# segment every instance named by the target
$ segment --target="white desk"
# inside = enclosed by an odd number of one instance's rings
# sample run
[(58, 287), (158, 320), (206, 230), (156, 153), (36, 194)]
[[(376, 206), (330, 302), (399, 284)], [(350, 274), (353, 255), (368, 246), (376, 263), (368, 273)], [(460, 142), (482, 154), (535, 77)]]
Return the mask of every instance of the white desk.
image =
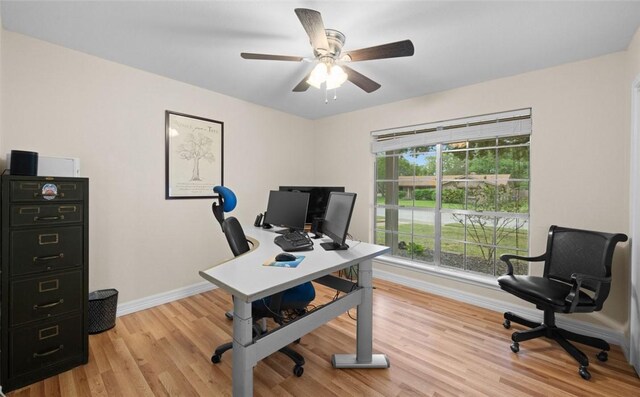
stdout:
[[(242, 226), (248, 238), (254, 242), (252, 250), (240, 256), (206, 270), (200, 271), (202, 277), (226, 290), (234, 296), (233, 345), (233, 364), (232, 375), (234, 396), (253, 396), (253, 368), (259, 361), (357, 305), (356, 354), (333, 354), (332, 363), (335, 368), (389, 368), (389, 362), (385, 354), (372, 354), (372, 258), (390, 251), (388, 247), (359, 242), (347, 241), (350, 249), (339, 251), (326, 251), (319, 245), (322, 240), (315, 240), (314, 250), (293, 253), (306, 256), (297, 268), (284, 268), (263, 266), (264, 261), (283, 251), (273, 241), (275, 233), (246, 225)], [(252, 338), (251, 302), (266, 297), (308, 281), (315, 281), (348, 292), (345, 296), (279, 328), (254, 342)], [(330, 275), (334, 272), (359, 263), (358, 286), (352, 290), (350, 283)]]

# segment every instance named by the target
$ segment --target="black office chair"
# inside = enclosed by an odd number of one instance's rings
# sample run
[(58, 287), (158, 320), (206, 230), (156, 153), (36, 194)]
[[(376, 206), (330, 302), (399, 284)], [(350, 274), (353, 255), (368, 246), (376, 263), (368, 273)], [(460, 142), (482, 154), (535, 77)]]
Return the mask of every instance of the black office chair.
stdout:
[[(555, 313), (580, 313), (600, 311), (609, 293), (611, 281), (611, 263), (616, 244), (628, 240), (625, 234), (614, 234), (552, 226), (549, 231), (546, 252), (542, 255), (535, 257), (524, 257), (505, 254), (500, 257), (508, 266), (507, 273), (497, 279), (502, 289), (518, 297), (536, 305), (538, 309), (544, 311), (544, 320), (542, 324), (522, 318), (510, 312), (505, 312), (503, 326), (508, 329), (512, 321), (532, 328), (524, 331), (517, 331), (512, 334), (511, 350), (516, 354), (519, 350), (519, 342), (545, 336), (554, 340), (580, 363), (579, 373), (583, 379), (588, 380), (591, 376), (588, 370), (589, 361), (586, 355), (575, 347), (569, 340), (595, 347), (602, 350), (595, 356), (604, 363), (608, 358), (609, 344), (601, 339), (574, 333), (557, 327), (555, 323)], [(542, 277), (513, 275), (513, 259), (527, 261), (545, 261)]]
[[(298, 315), (304, 314), (308, 305), (315, 297), (315, 289), (310, 281), (300, 285), (257, 301), (252, 302), (252, 318), (254, 322), (253, 331), (254, 340), (260, 338), (267, 331), (257, 322), (265, 318), (270, 318), (280, 325), (284, 323), (284, 312), (294, 312)], [(233, 210), (236, 201), (235, 196), (229, 189), (219, 186), (215, 186), (214, 191), (220, 194), (219, 203), (214, 202), (212, 209), (222, 228), (234, 256), (242, 255), (250, 250), (249, 243), (239, 222), (235, 217), (224, 218), (223, 212), (227, 212)], [(286, 345), (279, 351), (291, 358), (295, 364), (293, 374), (299, 377), (303, 375), (305, 360), (301, 355)], [(219, 363), (223, 353), (232, 348), (233, 344), (229, 342), (217, 347), (211, 359), (212, 363)], [(233, 202), (233, 205), (225, 205), (224, 201)]]

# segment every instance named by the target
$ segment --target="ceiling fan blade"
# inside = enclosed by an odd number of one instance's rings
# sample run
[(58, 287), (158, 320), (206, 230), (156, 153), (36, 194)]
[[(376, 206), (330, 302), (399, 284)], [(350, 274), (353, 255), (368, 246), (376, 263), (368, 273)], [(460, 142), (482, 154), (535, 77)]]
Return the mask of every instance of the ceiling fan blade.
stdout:
[(296, 56), (274, 55), (267, 54), (247, 53), (243, 53), (240, 54), (242, 58), (246, 59), (261, 60), (291, 61), (300, 62), (305, 58)]
[(346, 66), (342, 65), (343, 70), (348, 74), (348, 80), (366, 92), (370, 93), (380, 88), (381, 85), (367, 77)]
[(309, 88), (309, 84), (307, 82), (308, 78), (309, 79), (311, 72), (310, 72), (294, 87), (292, 91), (295, 92), (304, 92)]
[(328, 43), (325, 30), (320, 12), (314, 10), (301, 8), (296, 8), (295, 12), (309, 37), (311, 44), (316, 51), (320, 49), (326, 52), (329, 50), (329, 43)]
[(410, 56), (414, 55), (414, 47), (410, 39), (367, 48), (365, 48), (346, 52), (345, 55), (348, 55), (351, 59), (351, 61), (359, 61), (390, 58)]

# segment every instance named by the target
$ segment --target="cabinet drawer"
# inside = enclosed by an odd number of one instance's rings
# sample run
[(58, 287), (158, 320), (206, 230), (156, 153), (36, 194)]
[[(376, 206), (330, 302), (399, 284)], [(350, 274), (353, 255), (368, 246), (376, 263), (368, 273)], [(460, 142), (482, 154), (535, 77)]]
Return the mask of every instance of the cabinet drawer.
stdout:
[(47, 271), (81, 265), (83, 261), (83, 231), (82, 226), (71, 226), (69, 227), (43, 228), (10, 232), (10, 268), (13, 276), (17, 275)]
[(9, 345), (10, 364), (9, 368), (10, 376), (15, 376), (42, 368), (82, 354), (83, 345), (82, 332), (82, 318), (79, 316), (29, 327), (10, 330)]
[(83, 183), (74, 181), (61, 181), (51, 180), (49, 181), (11, 181), (11, 201), (29, 201), (36, 202), (59, 201), (83, 200)]
[(10, 282), (10, 322), (11, 326), (23, 324), (30, 321), (43, 319), (62, 314), (80, 310), (82, 306), (82, 287), (83, 283), (81, 270), (54, 275), (41, 276), (23, 280)]
[(46, 205), (34, 204), (32, 205), (12, 205), (10, 209), (10, 226), (40, 225), (74, 223), (82, 222), (83, 218), (83, 209), (81, 204), (56, 204)]

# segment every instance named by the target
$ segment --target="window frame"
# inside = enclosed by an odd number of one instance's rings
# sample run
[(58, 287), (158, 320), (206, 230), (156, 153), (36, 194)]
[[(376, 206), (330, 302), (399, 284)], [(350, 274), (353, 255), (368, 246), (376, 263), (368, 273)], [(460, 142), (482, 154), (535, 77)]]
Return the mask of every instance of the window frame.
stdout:
[[(385, 225), (383, 229), (378, 229), (378, 210), (387, 208), (396, 211), (396, 216), (400, 219), (400, 208), (411, 209), (411, 222), (410, 241), (414, 243), (415, 237), (433, 239), (433, 259), (430, 263), (421, 261), (412, 254), (406, 258), (399, 255), (387, 254), (377, 258), (378, 263), (415, 270), (426, 273), (479, 285), (497, 287), (495, 281), (499, 274), (499, 260), (500, 250), (528, 256), (530, 249), (530, 232), (526, 238), (526, 250), (521, 248), (499, 245), (496, 235), (496, 224), (502, 219), (512, 219), (516, 222), (526, 221), (526, 228), (530, 231), (531, 175), (531, 109), (514, 111), (416, 126), (371, 132), (374, 139), (372, 146), (374, 157), (373, 208), (372, 241), (378, 242), (379, 233), (390, 233), (396, 237), (391, 240), (392, 247), (399, 242), (400, 231), (386, 229), (387, 212), (384, 219)], [(500, 203), (497, 193), (493, 211), (476, 211), (467, 207), (468, 185), (472, 181), (469, 177), (469, 159), (472, 152), (480, 150), (495, 150), (495, 166), (493, 174), (496, 178), (496, 190), (500, 173), (499, 155), (502, 150), (515, 147), (528, 147), (526, 177), (510, 178), (505, 183), (527, 182), (526, 212), (515, 212), (501, 211)], [(435, 207), (422, 208), (415, 205), (407, 207), (400, 204), (400, 173), (398, 160), (396, 179), (386, 179), (378, 175), (378, 159), (382, 156), (399, 158), (403, 156), (401, 151), (408, 151), (413, 160), (418, 157), (416, 153), (435, 153), (436, 160), (435, 185)], [(490, 216), (494, 225), (491, 244), (484, 244), (492, 249), (492, 268), (495, 275), (467, 270), (467, 246), (484, 245), (468, 238), (465, 218), (463, 223), (464, 237), (459, 241), (443, 237), (442, 214), (454, 214), (462, 216)], [(465, 182), (463, 205), (461, 209), (443, 208), (442, 195), (444, 182), (448, 180), (443, 174), (442, 158), (444, 153), (465, 152), (464, 169), (464, 177), (458, 181)], [(462, 266), (459, 270), (442, 264), (442, 240), (463, 244)], [(434, 236), (415, 235), (415, 211), (425, 211), (433, 214)], [(473, 133), (469, 136), (461, 139), (448, 139), (442, 134), (443, 126), (449, 125), (454, 130), (460, 127), (469, 129), (471, 121), (476, 130), (478, 125), (489, 124), (485, 134)], [(514, 114), (517, 119), (524, 119), (528, 121), (522, 131), (509, 134), (502, 131), (496, 134), (490, 132), (492, 123), (498, 124), (503, 120), (514, 120)], [(396, 188), (392, 189), (395, 198), (390, 205), (378, 203), (379, 183), (395, 183)], [(419, 134), (430, 134), (435, 132), (442, 138), (440, 142), (434, 143), (432, 136), (429, 145), (412, 143), (423, 139)], [(501, 145), (501, 139), (528, 136), (525, 142), (508, 143)], [(464, 148), (445, 150), (446, 145), (457, 142), (464, 142)], [(496, 140), (487, 146), (473, 147), (472, 143), (492, 139)], [(395, 136), (412, 145), (400, 147), (393, 141)], [(387, 150), (373, 149), (379, 141), (392, 148)], [(412, 197), (415, 201), (415, 161), (413, 175), (414, 181)], [(422, 147), (434, 147), (436, 150), (415, 151)], [(448, 137), (456, 136), (449, 131)], [(397, 152), (391, 156), (387, 154), (391, 152)], [(525, 272), (529, 273), (529, 263)], [(432, 128), (419, 128), (427, 126)]]

